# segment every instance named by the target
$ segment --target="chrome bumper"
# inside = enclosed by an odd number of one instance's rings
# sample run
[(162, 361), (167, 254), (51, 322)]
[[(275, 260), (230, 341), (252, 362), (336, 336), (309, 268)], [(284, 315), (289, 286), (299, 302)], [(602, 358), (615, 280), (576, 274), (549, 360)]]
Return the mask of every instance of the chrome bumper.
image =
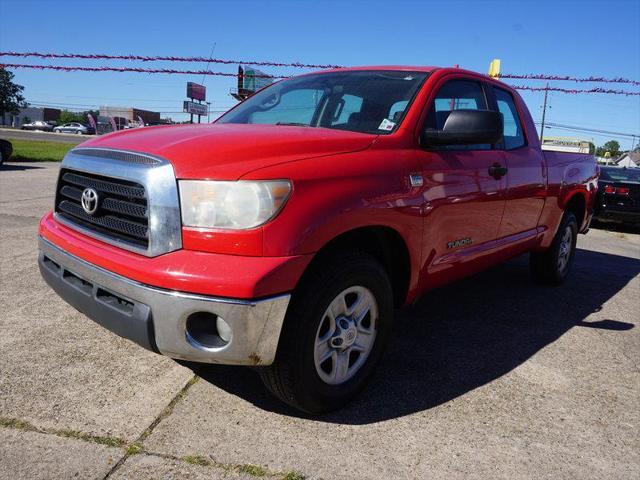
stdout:
[[(199, 362), (245, 365), (268, 365), (273, 362), (290, 295), (283, 295), (261, 300), (243, 300), (214, 297), (166, 290), (142, 284), (95, 266), (60, 249), (40, 236), (39, 241), (39, 266), (45, 280), (62, 298), (101, 325), (147, 348), (173, 358)], [(199, 312), (206, 312), (222, 318), (231, 328), (231, 338), (224, 346), (206, 347), (195, 342), (187, 332), (186, 326), (187, 316)]]

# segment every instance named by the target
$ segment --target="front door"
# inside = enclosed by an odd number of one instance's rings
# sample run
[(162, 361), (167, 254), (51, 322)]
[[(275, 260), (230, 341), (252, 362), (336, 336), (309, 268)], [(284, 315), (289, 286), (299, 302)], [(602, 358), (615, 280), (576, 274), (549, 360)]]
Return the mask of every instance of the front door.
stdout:
[(502, 113), (504, 129), (503, 134), (503, 143), (505, 162), (508, 169), (507, 176), (507, 190), (505, 196), (506, 203), (505, 210), (498, 236), (510, 243), (533, 237), (537, 234), (536, 229), (546, 198), (546, 185), (544, 160), (540, 147), (528, 145), (520, 113), (511, 93), (498, 87), (493, 87), (498, 111)]
[[(482, 261), (495, 246), (505, 205), (504, 193), (506, 185), (505, 177), (495, 174), (495, 166), (504, 166), (504, 154), (492, 145), (453, 145), (418, 150), (424, 185), (424, 203), (423, 207), (424, 225), (422, 272), (425, 287), (433, 287), (482, 268)], [(430, 105), (424, 128), (442, 129), (450, 111), (457, 109), (488, 110), (487, 92), (480, 81), (461, 77), (443, 81)]]

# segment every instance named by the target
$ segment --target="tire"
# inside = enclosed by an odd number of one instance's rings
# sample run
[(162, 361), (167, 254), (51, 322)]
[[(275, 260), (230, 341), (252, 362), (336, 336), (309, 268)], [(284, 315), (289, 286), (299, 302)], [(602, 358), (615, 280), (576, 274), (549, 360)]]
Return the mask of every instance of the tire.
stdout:
[(550, 247), (545, 252), (532, 252), (530, 255), (530, 269), (533, 280), (537, 283), (548, 285), (560, 285), (567, 278), (574, 260), (578, 229), (577, 221), (573, 213), (569, 212), (565, 212), (557, 232)]
[[(310, 414), (318, 414), (340, 408), (352, 398), (366, 385), (381, 357), (393, 320), (393, 297), (391, 285), (385, 270), (378, 261), (366, 253), (355, 251), (337, 255), (317, 263), (313, 270), (304, 277), (292, 298), (284, 323), (277, 354), (273, 365), (259, 369), (260, 376), (267, 389), (288, 405)], [(360, 308), (368, 303), (369, 308)]]

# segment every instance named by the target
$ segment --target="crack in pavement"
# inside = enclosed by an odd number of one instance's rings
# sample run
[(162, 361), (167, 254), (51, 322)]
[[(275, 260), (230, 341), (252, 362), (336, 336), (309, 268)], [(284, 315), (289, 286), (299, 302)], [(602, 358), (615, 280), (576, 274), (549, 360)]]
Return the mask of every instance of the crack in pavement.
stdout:
[[(171, 400), (167, 405), (151, 423), (131, 445), (137, 446), (141, 449), (144, 441), (150, 436), (153, 431), (161, 421), (171, 415), (176, 405), (181, 399), (185, 397), (189, 389), (196, 383), (198, 379), (197, 375), (193, 375), (182, 388)], [(103, 480), (109, 479), (126, 461), (130, 457), (136, 453), (131, 449), (127, 449), (124, 455), (111, 469), (105, 476)]]
[(291, 470), (284, 472), (271, 471), (261, 466), (250, 464), (232, 464), (224, 463), (202, 457), (192, 456), (179, 457), (174, 455), (144, 450), (143, 442), (149, 437), (162, 420), (170, 416), (178, 402), (186, 396), (189, 390), (200, 378), (194, 374), (160, 413), (134, 442), (129, 443), (121, 438), (109, 436), (100, 436), (69, 429), (58, 429), (38, 427), (26, 421), (14, 418), (0, 417), (0, 427), (9, 428), (17, 430), (33, 432), (78, 440), (102, 445), (114, 448), (125, 448), (124, 454), (102, 479), (107, 480), (124, 465), (127, 459), (136, 455), (143, 455), (157, 457), (164, 459), (219, 469), (229, 472), (243, 473), (253, 476), (279, 478), (283, 480), (301, 480), (307, 477), (297, 471)]

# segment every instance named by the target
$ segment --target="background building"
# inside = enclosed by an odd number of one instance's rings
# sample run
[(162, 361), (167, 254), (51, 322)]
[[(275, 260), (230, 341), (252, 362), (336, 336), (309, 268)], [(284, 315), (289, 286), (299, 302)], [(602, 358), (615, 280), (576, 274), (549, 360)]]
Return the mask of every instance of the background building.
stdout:
[(122, 128), (132, 122), (138, 123), (138, 117), (140, 117), (145, 124), (156, 124), (160, 122), (160, 113), (156, 112), (139, 109), (132, 107), (104, 106), (100, 106), (100, 117), (113, 117), (119, 129)]
[(640, 151), (631, 151), (623, 154), (615, 161), (616, 165), (623, 167), (630, 167), (634, 168), (636, 167), (640, 167)]
[(38, 121), (42, 121), (55, 123), (60, 119), (61, 110), (52, 108), (28, 107), (20, 110), (20, 112), (16, 115), (7, 113), (2, 117), (0, 117), (0, 124), (18, 128), (23, 124)]
[(591, 154), (595, 154), (595, 144), (590, 140), (571, 137), (544, 137), (541, 146), (542, 150), (576, 153)]

